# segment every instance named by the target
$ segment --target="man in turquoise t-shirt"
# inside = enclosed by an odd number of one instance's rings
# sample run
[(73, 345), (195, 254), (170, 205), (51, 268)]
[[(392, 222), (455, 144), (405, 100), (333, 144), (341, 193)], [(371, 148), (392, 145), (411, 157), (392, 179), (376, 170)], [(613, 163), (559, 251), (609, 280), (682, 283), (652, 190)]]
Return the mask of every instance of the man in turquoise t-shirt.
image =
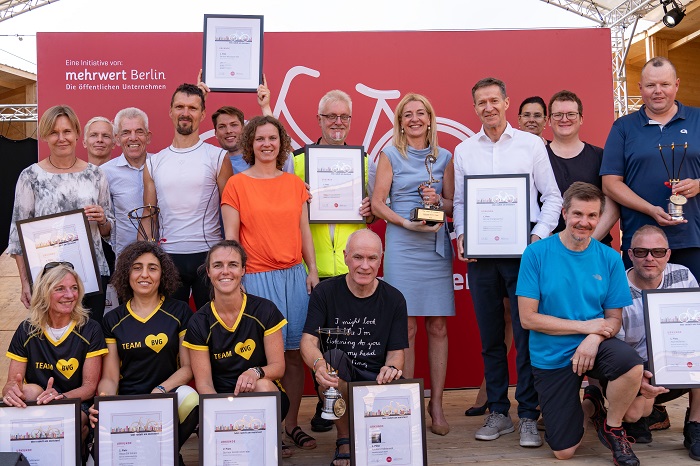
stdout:
[[(600, 189), (588, 183), (576, 182), (565, 192), (562, 212), (566, 225), (564, 231), (530, 245), (523, 253), (516, 292), (523, 327), (530, 330), (530, 354), (536, 388), (547, 428), (545, 438), (558, 459), (570, 459), (579, 446), (584, 433), (585, 416), (591, 418), (602, 443), (612, 451), (615, 464), (619, 466), (639, 466), (639, 461), (632, 450), (622, 424), (623, 416), (639, 391), (643, 371), (642, 360), (629, 345), (620, 345), (621, 341), (614, 337), (621, 327), (622, 308), (632, 303), (623, 265), (619, 253), (591, 238), (604, 208), (605, 198)], [(607, 417), (602, 395), (597, 387), (586, 387), (583, 404), (578, 396), (584, 374), (599, 379), (607, 391), (609, 406)]]

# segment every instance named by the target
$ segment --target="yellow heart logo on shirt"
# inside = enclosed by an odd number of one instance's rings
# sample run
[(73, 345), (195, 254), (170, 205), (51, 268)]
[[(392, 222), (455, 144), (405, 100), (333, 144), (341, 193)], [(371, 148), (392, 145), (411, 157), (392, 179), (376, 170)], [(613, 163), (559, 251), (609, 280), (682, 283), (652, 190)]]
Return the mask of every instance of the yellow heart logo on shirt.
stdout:
[(57, 362), (57, 368), (63, 375), (66, 379), (70, 379), (73, 374), (75, 373), (79, 366), (79, 361), (75, 358), (71, 358), (67, 361), (61, 358)]
[(246, 341), (237, 343), (234, 349), (235, 353), (243, 357), (247, 360), (249, 360), (251, 356), (255, 349), (256, 345), (255, 341), (251, 339), (247, 339)]
[(164, 333), (159, 333), (158, 335), (154, 335), (150, 334), (145, 338), (145, 342), (147, 346), (157, 353), (159, 353), (163, 347), (168, 343), (168, 336)]

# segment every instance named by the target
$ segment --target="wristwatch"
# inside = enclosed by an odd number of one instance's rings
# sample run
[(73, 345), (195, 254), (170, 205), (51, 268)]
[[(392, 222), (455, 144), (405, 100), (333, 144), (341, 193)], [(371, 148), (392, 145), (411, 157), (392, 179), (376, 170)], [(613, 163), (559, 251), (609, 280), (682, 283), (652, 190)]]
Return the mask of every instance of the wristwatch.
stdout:
[(265, 373), (262, 367), (258, 366), (257, 367), (253, 367), (252, 370), (254, 370), (257, 374), (260, 380), (261, 379), (265, 377)]

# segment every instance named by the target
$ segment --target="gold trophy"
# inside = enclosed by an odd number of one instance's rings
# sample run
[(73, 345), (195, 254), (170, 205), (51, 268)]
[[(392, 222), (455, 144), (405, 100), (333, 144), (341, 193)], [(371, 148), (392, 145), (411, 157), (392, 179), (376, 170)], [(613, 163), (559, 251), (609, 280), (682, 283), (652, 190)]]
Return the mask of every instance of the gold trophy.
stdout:
[[(680, 174), (687, 152), (688, 144), (687, 142), (683, 144), (683, 155), (680, 162), (678, 172), (675, 172), (675, 150), (676, 144), (672, 143), (669, 145), (658, 145), (659, 150), (662, 161), (669, 177), (669, 181), (664, 183), (672, 189), (680, 182)], [(668, 213), (674, 221), (684, 220), (683, 211), (683, 207), (688, 201), (686, 197), (680, 194), (671, 194), (667, 208)], [(669, 168), (664, 157), (663, 150), (665, 148), (671, 148), (671, 169), (669, 172)]]
[[(328, 360), (326, 362), (327, 373), (332, 377), (338, 377), (337, 367), (340, 357), (340, 352), (337, 348), (340, 337), (353, 335), (352, 329), (336, 328), (318, 328), (321, 351), (324, 355), (328, 352)], [(346, 413), (346, 403), (338, 389), (334, 387), (330, 387), (323, 392), (324, 396), (324, 402), (321, 416), (323, 419), (336, 420), (341, 418)], [(334, 351), (329, 351), (330, 346), (334, 346)], [(324, 335), (325, 337), (325, 346), (324, 343)]]
[(428, 204), (424, 199), (422, 191), (424, 187), (432, 187), (432, 184), (440, 181), (433, 178), (433, 166), (437, 160), (432, 154), (428, 154), (425, 159), (425, 164), (429, 177), (427, 181), (419, 185), (418, 192), (423, 202), (423, 207), (416, 207), (411, 210), (410, 215), (410, 220), (416, 222), (425, 221), (427, 225), (434, 225), (438, 223), (444, 223), (446, 219), (445, 212), (438, 207), (432, 204)]

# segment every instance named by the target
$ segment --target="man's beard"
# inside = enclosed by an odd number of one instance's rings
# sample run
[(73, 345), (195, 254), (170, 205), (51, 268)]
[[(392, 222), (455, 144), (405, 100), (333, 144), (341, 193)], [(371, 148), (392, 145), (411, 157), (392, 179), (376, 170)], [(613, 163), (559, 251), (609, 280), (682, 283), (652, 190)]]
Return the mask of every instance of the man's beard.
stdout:
[[(187, 136), (188, 135), (192, 134), (194, 131), (193, 121), (190, 119), (184, 119), (179, 121), (176, 129), (178, 133), (178, 134)], [(186, 121), (190, 123), (190, 127), (184, 127), (180, 125), (180, 121)]]

